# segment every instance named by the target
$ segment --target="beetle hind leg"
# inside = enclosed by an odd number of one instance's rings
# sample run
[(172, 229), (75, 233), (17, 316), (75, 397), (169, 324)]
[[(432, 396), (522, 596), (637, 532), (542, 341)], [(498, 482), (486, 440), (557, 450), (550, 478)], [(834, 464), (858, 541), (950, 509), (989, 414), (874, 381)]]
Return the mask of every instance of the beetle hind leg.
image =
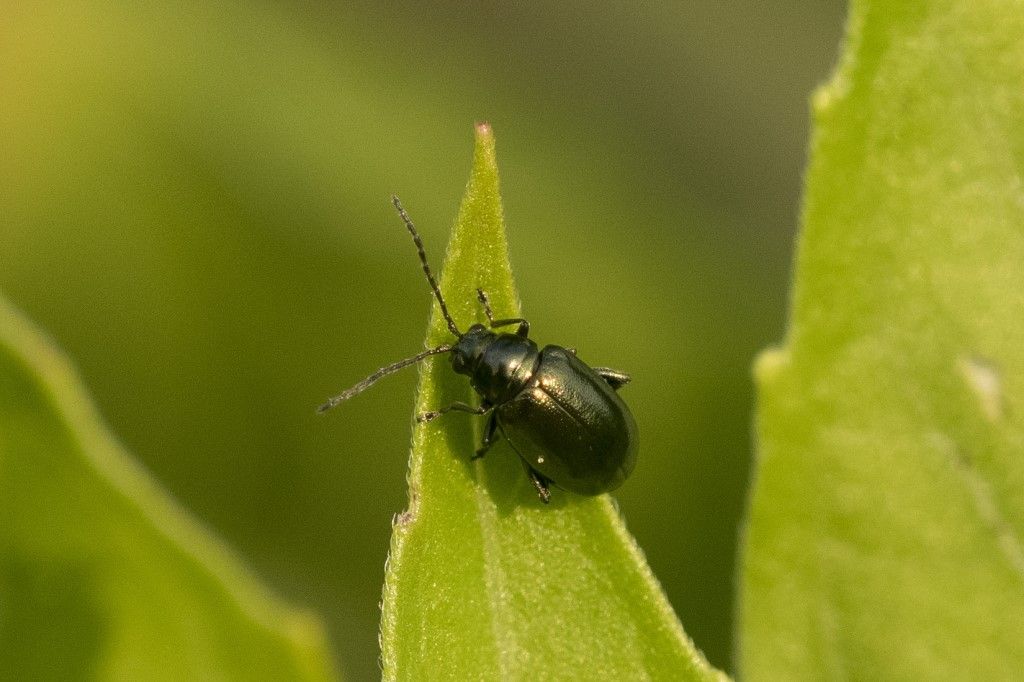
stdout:
[(594, 367), (594, 371), (600, 376), (615, 390), (617, 390), (631, 381), (631, 377), (625, 373), (611, 368), (601, 367)]
[(550, 501), (550, 494), (549, 483), (551, 482), (531, 467), (524, 461), (523, 463), (531, 482), (537, 491), (540, 501), (547, 505)]

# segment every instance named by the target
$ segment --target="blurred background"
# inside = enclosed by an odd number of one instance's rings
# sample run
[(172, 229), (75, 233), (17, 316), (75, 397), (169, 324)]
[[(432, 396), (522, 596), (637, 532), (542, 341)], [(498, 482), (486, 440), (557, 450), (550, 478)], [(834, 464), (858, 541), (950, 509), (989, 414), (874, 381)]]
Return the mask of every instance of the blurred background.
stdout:
[(433, 261), (439, 265), (470, 167), (474, 121), (490, 120), (496, 134), (512, 260), (526, 314), (539, 341), (575, 346), (590, 363), (627, 369), (635, 380), (624, 392), (643, 432), (640, 466), (615, 497), (689, 633), (715, 665), (731, 670), (734, 562), (751, 456), (751, 360), (759, 349), (781, 339), (808, 130), (808, 95), (831, 71), (842, 30), (842, 2), (717, 3), (279, 2), (112, 3), (96, 2), (5, 3), (0, 39), (0, 290), (53, 336), (76, 363), (113, 431), (178, 499), (231, 544), (277, 593), (324, 616), (343, 670), (352, 680), (377, 678), (378, 607), (392, 515), (405, 507), (405, 474), (416, 371), (396, 376), (324, 418), (313, 414), (318, 402), (381, 365), (420, 350), (431, 300), (412, 247), (388, 200), (396, 192), (417, 222)]

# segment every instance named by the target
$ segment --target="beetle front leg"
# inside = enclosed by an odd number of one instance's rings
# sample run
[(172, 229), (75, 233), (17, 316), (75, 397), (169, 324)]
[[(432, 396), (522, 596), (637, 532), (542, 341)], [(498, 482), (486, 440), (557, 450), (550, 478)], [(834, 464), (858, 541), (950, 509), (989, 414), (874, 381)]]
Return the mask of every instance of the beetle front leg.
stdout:
[(594, 367), (593, 370), (600, 376), (615, 390), (617, 390), (631, 381), (631, 377), (627, 374), (618, 370), (604, 367)]
[(529, 334), (530, 324), (525, 318), (511, 318), (496, 320), (493, 319), (493, 313), (490, 304), (489, 298), (482, 288), (477, 288), (478, 299), (483, 306), (490, 325), (492, 329), (505, 326), (510, 326), (517, 323), (519, 326), (516, 333), (519, 337), (527, 338)]
[(487, 453), (490, 448), (500, 438), (500, 433), (497, 429), (497, 414), (492, 412), (485, 426), (484, 433), (480, 447), (476, 451), (470, 460), (476, 460), (481, 458)]
[(486, 402), (481, 403), (480, 407), (474, 407), (463, 402), (457, 402), (435, 411), (430, 411), (419, 414), (416, 418), (418, 423), (425, 423), (431, 421), (448, 412), (457, 411), (480, 415), (485, 414), (491, 410), (493, 406)]

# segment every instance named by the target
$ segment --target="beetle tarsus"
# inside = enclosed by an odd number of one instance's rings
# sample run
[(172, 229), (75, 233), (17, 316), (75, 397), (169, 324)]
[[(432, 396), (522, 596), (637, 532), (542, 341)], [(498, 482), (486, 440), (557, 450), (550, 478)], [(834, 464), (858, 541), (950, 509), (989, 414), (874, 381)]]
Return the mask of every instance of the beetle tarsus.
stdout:
[(538, 494), (539, 500), (545, 504), (549, 504), (550, 500), (550, 491), (546, 480), (532, 468), (528, 468), (528, 475)]

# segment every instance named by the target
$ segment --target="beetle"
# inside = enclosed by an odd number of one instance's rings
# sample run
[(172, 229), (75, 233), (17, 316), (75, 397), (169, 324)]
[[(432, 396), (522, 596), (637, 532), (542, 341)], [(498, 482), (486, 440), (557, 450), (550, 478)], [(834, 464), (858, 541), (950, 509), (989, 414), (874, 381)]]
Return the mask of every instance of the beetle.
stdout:
[[(427, 423), (451, 411), (487, 416), (482, 442), (471, 459), (482, 458), (502, 435), (519, 457), (542, 502), (549, 503), (551, 485), (579, 495), (593, 496), (617, 489), (633, 471), (637, 456), (638, 430), (633, 416), (616, 391), (631, 380), (628, 374), (610, 368), (589, 366), (577, 357), (574, 349), (549, 344), (541, 349), (529, 337), (530, 323), (524, 318), (494, 319), (489, 299), (481, 288), (476, 291), (489, 325), (474, 324), (462, 333), (452, 318), (430, 268), (421, 238), (397, 196), (391, 200), (412, 237), (425, 275), (455, 342), (434, 347), (382, 368), (317, 408), (320, 414), (367, 389), (379, 379), (434, 355), (449, 353), (453, 371), (468, 376), (472, 387), (481, 398), (479, 407), (460, 402), (417, 415), (417, 423)], [(516, 325), (515, 333), (495, 331)]]

